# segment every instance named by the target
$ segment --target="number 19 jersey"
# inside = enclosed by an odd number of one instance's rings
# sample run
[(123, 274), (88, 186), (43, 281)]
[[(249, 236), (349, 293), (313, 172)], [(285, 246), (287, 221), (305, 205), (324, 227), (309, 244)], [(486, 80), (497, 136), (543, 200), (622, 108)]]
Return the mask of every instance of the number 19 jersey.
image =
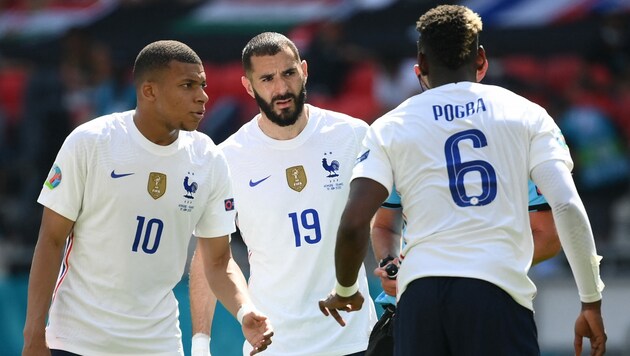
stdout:
[[(362, 266), (359, 277), (360, 291), (367, 299), (361, 311), (346, 314), (347, 326), (342, 328), (331, 318), (324, 316), (318, 308), (318, 300), (332, 291), (335, 283), (334, 254), (338, 224), (347, 200), (352, 169), (367, 127), (365, 122), (340, 114), (306, 105), (309, 115), (308, 124), (297, 137), (289, 140), (275, 140), (265, 135), (258, 126), (257, 116), (219, 146), (226, 156), (232, 175), (238, 226), (249, 253), (250, 275), (248, 282), (250, 294), (256, 307), (266, 314), (274, 327), (274, 341), (264, 353), (270, 355), (291, 355), (328, 356), (350, 354), (365, 350), (371, 329), (376, 320), (375, 309), (370, 298), (365, 271)], [(244, 344), (244, 354), (249, 354), (249, 343)]]

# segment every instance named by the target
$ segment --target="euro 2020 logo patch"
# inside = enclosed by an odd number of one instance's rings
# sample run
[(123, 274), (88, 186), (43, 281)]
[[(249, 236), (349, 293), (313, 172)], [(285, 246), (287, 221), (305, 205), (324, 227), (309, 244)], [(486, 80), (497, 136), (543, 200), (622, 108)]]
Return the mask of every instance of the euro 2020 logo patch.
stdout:
[(60, 167), (56, 164), (54, 164), (45, 183), (45, 187), (46, 185), (51, 190), (55, 188), (61, 183), (62, 175)]

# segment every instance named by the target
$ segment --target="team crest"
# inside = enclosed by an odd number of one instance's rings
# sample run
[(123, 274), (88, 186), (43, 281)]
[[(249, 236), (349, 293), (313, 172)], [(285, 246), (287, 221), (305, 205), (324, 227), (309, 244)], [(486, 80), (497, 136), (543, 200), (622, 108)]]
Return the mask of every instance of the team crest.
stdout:
[(186, 192), (187, 193), (183, 197), (190, 199), (194, 199), (193, 193), (194, 194), (197, 190), (199, 185), (195, 182), (190, 182), (189, 180), (189, 176), (184, 177), (183, 185)]
[(340, 168), (340, 164), (337, 160), (333, 160), (330, 162), (328, 162), (327, 158), (324, 157), (322, 160), (322, 164), (323, 168), (327, 171), (328, 174), (327, 177), (331, 178), (340, 176), (339, 175), (338, 173), (337, 173)]
[(149, 176), (147, 189), (149, 194), (153, 199), (157, 199), (164, 195), (167, 185), (167, 177), (165, 174), (154, 172), (150, 172)]
[(301, 166), (296, 166), (290, 167), (286, 169), (286, 175), (288, 186), (295, 191), (300, 192), (306, 187), (307, 182), (307, 178), (306, 173), (303, 166), (299, 165)]

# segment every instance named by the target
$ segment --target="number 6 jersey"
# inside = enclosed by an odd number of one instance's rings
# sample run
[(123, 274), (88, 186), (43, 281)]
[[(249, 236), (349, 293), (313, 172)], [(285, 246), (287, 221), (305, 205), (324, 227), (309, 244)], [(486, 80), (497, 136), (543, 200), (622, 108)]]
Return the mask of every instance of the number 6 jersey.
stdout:
[(439, 86), (409, 99), (373, 123), (366, 135), (365, 146), (352, 177), (368, 177), (380, 183), (389, 190), (395, 184), (407, 217), (407, 229), (405, 235), (405, 258), (398, 275), (398, 298), (411, 280), (428, 276), (452, 276), (482, 279), (501, 287), (523, 306), (531, 309), (536, 288), (527, 275), (533, 251), (533, 243), (528, 217), (528, 181), (532, 168), (545, 160), (561, 160), (571, 169), (573, 164), (568, 149), (556, 124), (543, 108), (503, 88), (468, 82), (461, 82)]

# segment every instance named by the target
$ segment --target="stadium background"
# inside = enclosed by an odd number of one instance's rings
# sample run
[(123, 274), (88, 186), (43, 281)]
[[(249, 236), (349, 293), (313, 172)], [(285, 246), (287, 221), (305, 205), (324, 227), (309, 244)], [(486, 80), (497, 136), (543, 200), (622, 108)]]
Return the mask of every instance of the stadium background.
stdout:
[[(128, 75), (137, 52), (150, 41), (167, 38), (182, 40), (195, 49), (205, 62), (211, 101), (201, 128), (218, 143), (256, 113), (256, 106), (240, 86), (240, 51), (249, 38), (260, 31), (274, 30), (287, 34), (300, 46), (303, 58), (309, 62), (308, 102), (357, 116), (369, 122), (418, 89), (411, 72), (415, 50), (414, 22), (420, 13), (441, 2), (425, 0), (170, 0), (0, 0), (0, 335), (1, 355), (20, 355), (29, 267), (42, 209), (35, 202), (41, 184), (64, 137), (75, 126), (105, 112), (131, 108), (135, 105)], [(627, 188), (630, 178), (626, 170), (630, 144), (630, 0), (469, 0), (460, 2), (480, 13), (484, 21), (482, 43), (488, 52), (491, 69), (484, 82), (503, 85), (543, 105), (572, 135), (574, 160), (584, 163), (575, 168), (576, 180), (586, 176), (589, 168), (603, 174), (594, 183), (584, 179), (579, 186), (592, 220), (599, 249), (604, 256), (601, 273), (606, 285), (604, 307), (610, 355), (630, 355), (630, 199)], [(563, 254), (532, 269), (531, 275), (540, 289), (535, 304), (542, 355), (572, 355), (572, 326), (579, 307), (576, 289)], [(212, 349), (214, 355), (238, 355), (243, 338), (236, 321), (219, 306), (213, 328)], [(186, 353), (190, 348), (190, 323), (186, 278), (174, 290), (180, 302), (180, 319)], [(234, 236), (234, 253), (246, 272), (245, 253), (239, 238)], [(370, 279), (373, 297), (379, 292), (378, 280)], [(375, 266), (372, 257), (367, 257), (368, 272)]]

